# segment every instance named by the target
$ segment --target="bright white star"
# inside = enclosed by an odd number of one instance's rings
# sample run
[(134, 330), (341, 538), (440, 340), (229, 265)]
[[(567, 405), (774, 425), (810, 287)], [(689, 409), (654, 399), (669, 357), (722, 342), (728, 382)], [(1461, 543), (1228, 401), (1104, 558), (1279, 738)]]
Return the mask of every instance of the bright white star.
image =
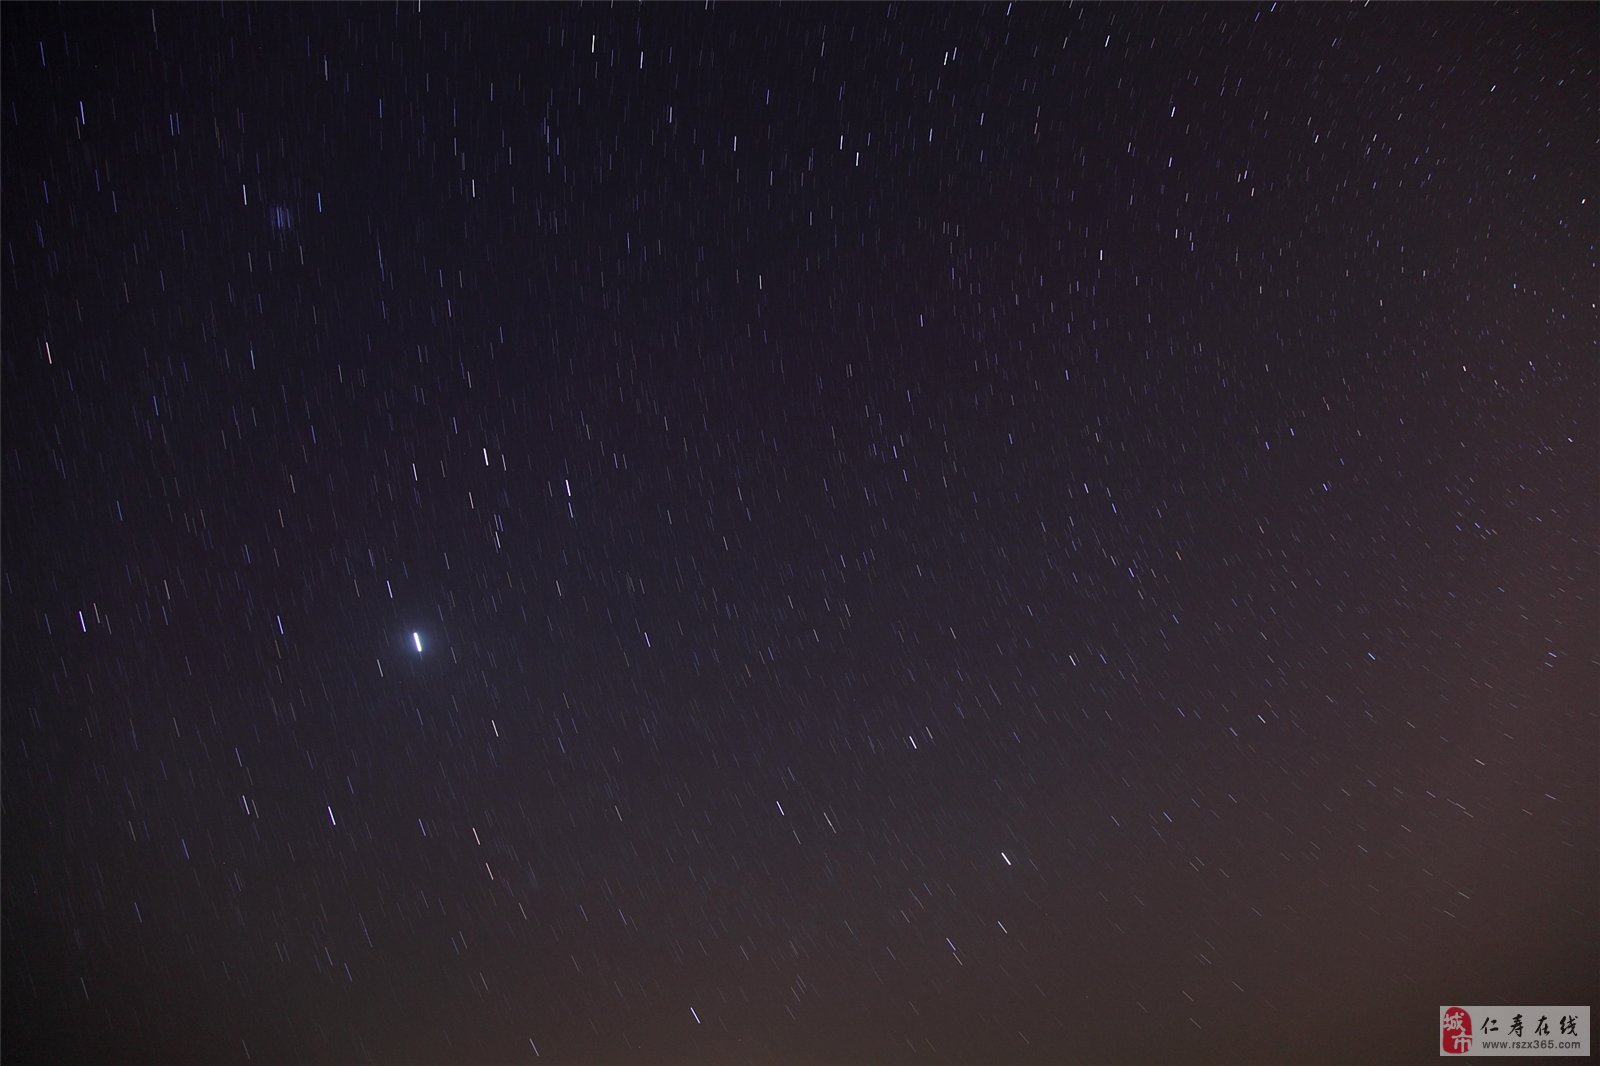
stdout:
[(413, 642), (418, 653), (423, 652), (423, 644), (419, 633), (414, 631), (412, 634)]

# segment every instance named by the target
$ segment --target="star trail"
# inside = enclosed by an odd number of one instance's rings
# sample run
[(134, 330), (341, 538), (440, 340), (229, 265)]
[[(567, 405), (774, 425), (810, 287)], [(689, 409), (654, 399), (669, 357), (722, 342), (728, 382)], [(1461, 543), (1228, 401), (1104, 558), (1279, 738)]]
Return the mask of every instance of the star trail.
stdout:
[(1287, 1063), (1433, 1060), (1441, 1003), (1591, 1003), (1600, 984), (1600, 719), (1597, 715), (1596, 10), (1592, 5), (6, 5), (0, 11), (3, 682), (3, 997), (5, 1061), (139, 1063)]

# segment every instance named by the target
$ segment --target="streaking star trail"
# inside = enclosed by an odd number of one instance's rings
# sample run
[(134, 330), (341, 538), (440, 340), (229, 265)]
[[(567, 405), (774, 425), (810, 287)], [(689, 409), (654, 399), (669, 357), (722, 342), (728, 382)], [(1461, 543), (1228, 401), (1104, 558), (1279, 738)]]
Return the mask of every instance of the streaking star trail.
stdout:
[(1591, 1004), (1600, 973), (1600, 641), (1597, 637), (1600, 389), (1590, 277), (1600, 161), (1600, 6), (1319, 4), (0, 4), (0, 1006), (6, 1062), (907, 1063), (1407, 1062), (1439, 1054), (1442, 1003)]

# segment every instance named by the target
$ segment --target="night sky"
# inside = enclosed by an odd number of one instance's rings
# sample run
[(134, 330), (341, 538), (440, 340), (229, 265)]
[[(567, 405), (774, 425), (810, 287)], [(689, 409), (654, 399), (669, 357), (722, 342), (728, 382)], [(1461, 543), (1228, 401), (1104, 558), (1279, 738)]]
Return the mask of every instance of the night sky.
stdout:
[(1434, 1061), (1441, 1003), (1593, 1003), (1600, 984), (1600, 715), (1597, 625), (1596, 7), (1440, 6), (52, 6), (6, 3), (3, 14), (3, 379), (3, 1042), (7, 1061), (150, 1063), (945, 1063)]

